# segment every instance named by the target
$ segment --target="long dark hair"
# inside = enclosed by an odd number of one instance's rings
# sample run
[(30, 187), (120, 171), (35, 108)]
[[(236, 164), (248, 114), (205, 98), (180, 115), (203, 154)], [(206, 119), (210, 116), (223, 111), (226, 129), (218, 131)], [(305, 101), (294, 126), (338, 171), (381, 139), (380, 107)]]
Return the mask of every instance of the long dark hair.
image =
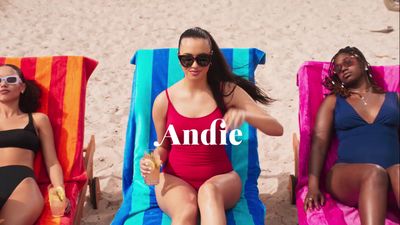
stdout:
[[(180, 49), (181, 41), (184, 38), (200, 38), (208, 40), (210, 44), (212, 52), (213, 52), (210, 66), (207, 77), (207, 82), (211, 89), (214, 98), (216, 102), (218, 107), (224, 115), (227, 110), (226, 106), (224, 102), (224, 97), (230, 96), (233, 92), (237, 85), (245, 90), (251, 97), (254, 100), (267, 105), (274, 101), (273, 99), (267, 96), (267, 94), (253, 83), (244, 78), (234, 74), (225, 59), (220, 49), (215, 41), (209, 32), (198, 27), (188, 29), (181, 34), (178, 45)], [(224, 87), (228, 83), (232, 83), (236, 86), (228, 93), (225, 93)]]
[(323, 84), (327, 89), (331, 91), (331, 94), (339, 95), (343, 97), (349, 97), (351, 93), (344, 85), (335, 72), (334, 67), (335, 67), (334, 62), (337, 56), (341, 54), (346, 54), (354, 56), (358, 61), (361, 65), (365, 66), (364, 74), (367, 76), (368, 81), (371, 86), (373, 92), (380, 93), (384, 92), (382, 88), (378, 86), (373, 77), (374, 75), (370, 65), (363, 54), (358, 48), (354, 47), (347, 46), (347, 47), (341, 49), (332, 57), (328, 71), (328, 76), (324, 79)]
[(11, 68), (16, 71), (17, 75), (19, 76), (23, 83), (25, 83), (26, 87), (24, 92), (20, 94), (19, 103), (19, 107), (22, 112), (26, 113), (30, 113), (35, 112), (39, 108), (40, 104), (39, 100), (41, 95), (41, 92), (37, 84), (32, 80), (26, 80), (20, 68), (14, 65), (10, 64), (2, 64), (4, 65), (0, 65), (0, 67), (6, 66)]

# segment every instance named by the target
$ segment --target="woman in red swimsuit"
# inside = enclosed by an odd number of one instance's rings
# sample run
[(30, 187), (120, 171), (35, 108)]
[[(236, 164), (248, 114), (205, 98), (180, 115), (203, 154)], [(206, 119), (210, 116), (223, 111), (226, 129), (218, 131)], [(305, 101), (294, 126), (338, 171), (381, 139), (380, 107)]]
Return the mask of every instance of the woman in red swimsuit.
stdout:
[[(267, 135), (278, 136), (282, 135), (283, 129), (279, 122), (268, 114), (255, 103), (257, 101), (266, 105), (272, 101), (268, 96), (252, 83), (233, 74), (230, 69), (214, 39), (207, 31), (196, 27), (185, 31), (181, 36), (179, 42), (179, 59), (185, 75), (183, 79), (158, 95), (154, 102), (153, 109), (153, 118), (158, 140), (161, 145), (155, 151), (164, 163), (164, 169), (160, 176), (160, 182), (155, 188), (157, 201), (161, 209), (172, 218), (172, 225), (188, 225), (197, 223), (198, 213), (200, 212), (202, 225), (208, 224), (213, 225), (226, 224), (225, 211), (235, 206), (240, 197), (242, 184), (239, 176), (233, 169), (225, 150), (225, 146), (220, 144), (220, 133), (217, 129), (216, 136), (217, 143), (208, 145), (201, 141), (200, 135), (203, 130), (209, 129), (212, 122), (217, 119), (224, 119), (229, 130), (237, 129), (245, 121), (257, 128)], [(183, 145), (185, 130), (196, 130), (199, 136), (197, 145)], [(171, 139), (163, 139), (169, 125), (173, 125), (180, 143), (179, 145), (172, 144)], [(149, 173), (150, 169), (142, 159), (141, 164), (141, 171), (144, 176)], [(219, 120), (216, 127), (220, 127), (221, 121)], [(212, 141), (209, 136), (207, 142)], [(192, 144), (194, 139), (189, 139)]]

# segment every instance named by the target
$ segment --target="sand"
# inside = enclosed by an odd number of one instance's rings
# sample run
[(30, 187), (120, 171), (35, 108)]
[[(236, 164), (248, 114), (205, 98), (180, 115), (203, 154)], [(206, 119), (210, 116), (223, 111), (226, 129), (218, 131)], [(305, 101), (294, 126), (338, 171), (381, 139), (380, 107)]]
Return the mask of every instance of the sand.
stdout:
[[(298, 132), (298, 91), (296, 87), (296, 73), (302, 62), (309, 60), (322, 60), (327, 61), (343, 46), (356, 46), (362, 50), (371, 64), (399, 64), (399, 13), (386, 10), (383, 0), (355, 0), (351, 1), (341, 0), (331, 1), (309, 0), (296, 1), (290, 0), (256, 0), (240, 1), (229, 0), (213, 1), (144, 0), (128, 1), (117, 0), (111, 1), (85, 0), (50, 1), (40, 0), (0, 0), (0, 56), (84, 55), (100, 61), (99, 65), (88, 82), (87, 104), (85, 122), (85, 136), (86, 144), (92, 134), (96, 135), (95, 173), (101, 180), (102, 198), (98, 210), (93, 210), (86, 204), (82, 224), (109, 224), (122, 201), (121, 190), (121, 176), (126, 125), (129, 109), (133, 66), (129, 64), (129, 60), (138, 48), (176, 47), (180, 33), (189, 27), (200, 26), (210, 31), (221, 47), (257, 47), (267, 53), (267, 64), (258, 68), (256, 80), (272, 97), (279, 100), (267, 108), (268, 112), (277, 118), (285, 127), (285, 135), (276, 139), (259, 134), (259, 153), (262, 170), (259, 182), (260, 196), (267, 207), (266, 225), (297, 224), (297, 209), (289, 203), (287, 187), (289, 174), (295, 172), (291, 142), (292, 132)], [(374, 33), (369, 31), (383, 29), (391, 25), (395, 30), (390, 33)]]

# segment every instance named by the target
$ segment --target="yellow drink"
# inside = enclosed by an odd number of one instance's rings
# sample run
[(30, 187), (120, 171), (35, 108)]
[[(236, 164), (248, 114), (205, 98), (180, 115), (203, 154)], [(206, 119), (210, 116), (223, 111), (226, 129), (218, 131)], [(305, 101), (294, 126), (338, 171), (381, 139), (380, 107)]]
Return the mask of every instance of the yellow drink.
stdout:
[(148, 154), (145, 154), (144, 157), (145, 163), (147, 163), (150, 168), (151, 166), (151, 173), (146, 175), (144, 178), (146, 184), (149, 185), (157, 185), (159, 182), (160, 169), (161, 163), (158, 155), (156, 155), (152, 153)]
[(52, 185), (50, 185), (48, 189), (48, 194), (51, 212), (53, 217), (61, 217), (64, 215), (65, 209), (67, 205), (65, 200), (65, 196), (64, 189), (61, 187), (52, 187)]

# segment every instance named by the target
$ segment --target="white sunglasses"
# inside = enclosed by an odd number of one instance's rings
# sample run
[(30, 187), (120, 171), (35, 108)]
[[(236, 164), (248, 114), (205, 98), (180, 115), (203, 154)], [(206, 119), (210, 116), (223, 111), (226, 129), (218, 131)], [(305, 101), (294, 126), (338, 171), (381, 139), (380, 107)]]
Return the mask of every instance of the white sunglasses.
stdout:
[(7, 84), (15, 84), (22, 83), (22, 81), (18, 75), (8, 75), (10, 76), (0, 77), (0, 83), (3, 82), (5, 82)]

